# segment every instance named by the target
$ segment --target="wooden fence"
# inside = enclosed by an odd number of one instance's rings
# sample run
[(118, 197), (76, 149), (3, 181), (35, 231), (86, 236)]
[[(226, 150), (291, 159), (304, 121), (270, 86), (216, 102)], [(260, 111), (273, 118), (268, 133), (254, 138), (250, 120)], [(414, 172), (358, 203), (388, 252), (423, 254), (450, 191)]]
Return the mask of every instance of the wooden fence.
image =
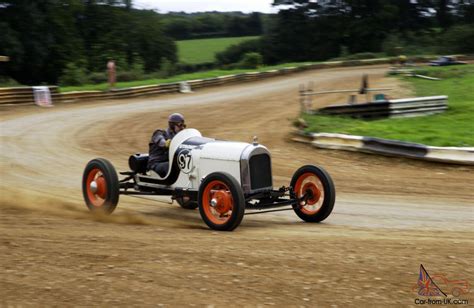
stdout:
[[(0, 105), (19, 105), (34, 104), (34, 96), (33, 87), (16, 87), (12, 88), (0, 88)], [(58, 86), (49, 86), (49, 88), (53, 102), (60, 100), (61, 95), (58, 91)]]
[[(384, 64), (393, 62), (392, 58), (380, 58), (378, 59), (357, 60), (345, 61), (336, 61), (319, 63), (303, 65), (298, 67), (288, 67), (280, 69), (260, 72), (251, 72), (239, 74), (196, 80), (190, 80), (186, 82), (194, 89), (217, 86), (240, 82), (253, 81), (300, 72), (308, 70), (351, 66)], [(91, 100), (117, 99), (156, 95), (168, 93), (178, 93), (180, 88), (180, 83), (167, 83), (154, 85), (134, 87), (122, 89), (117, 89), (109, 91), (83, 91), (60, 93), (57, 86), (50, 86), (51, 95), (54, 104), (59, 103), (67, 103)], [(0, 106), (16, 105), (20, 104), (34, 104), (33, 87), (15, 87), (13, 88), (0, 88)], [(421, 60), (428, 61), (428, 57)]]

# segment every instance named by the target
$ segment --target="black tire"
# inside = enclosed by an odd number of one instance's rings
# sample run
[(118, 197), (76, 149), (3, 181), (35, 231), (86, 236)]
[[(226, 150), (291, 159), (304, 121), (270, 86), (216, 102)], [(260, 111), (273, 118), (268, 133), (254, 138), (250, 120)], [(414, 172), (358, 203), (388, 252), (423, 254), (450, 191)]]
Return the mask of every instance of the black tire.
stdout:
[(303, 221), (309, 222), (320, 222), (327, 218), (331, 213), (333, 209), (335, 202), (335, 197), (336, 193), (334, 184), (328, 172), (323, 169), (323, 168), (311, 165), (307, 165), (298, 169), (294, 174), (291, 181), (290, 185), (292, 188), (292, 198), (296, 198), (298, 193), (295, 190), (295, 186), (297, 183), (298, 179), (304, 175), (310, 173), (318, 178), (323, 189), (324, 198), (320, 207), (315, 213), (310, 213), (306, 212), (297, 204), (292, 206), (295, 212)]
[[(87, 164), (83, 174), (82, 185), (83, 197), (88, 208), (93, 212), (101, 212), (106, 214), (110, 214), (114, 211), (119, 200), (119, 183), (116, 171), (112, 164), (108, 160), (101, 158), (93, 159)], [(96, 194), (91, 187), (91, 177), (95, 183), (101, 182), (100, 188), (105, 189), (105, 191), (98, 191)]]
[[(207, 225), (212, 229), (220, 231), (232, 231), (238, 226), (239, 226), (243, 218), (245, 210), (245, 199), (244, 194), (240, 185), (234, 177), (226, 173), (217, 172), (209, 175), (202, 181), (199, 189), (198, 200), (199, 210), (202, 218)], [(223, 222), (216, 223), (217, 218), (210, 213), (212, 207), (208, 201), (206, 205), (206, 200), (209, 201), (210, 197), (206, 191), (212, 188), (212, 186), (219, 182), (225, 184), (226, 188), (221, 190), (227, 193), (230, 193), (232, 208), (230, 216)]]
[(184, 209), (193, 210), (197, 208), (199, 206), (197, 202), (190, 200), (185, 201), (183, 197), (178, 197), (175, 199), (180, 206), (180, 207)]

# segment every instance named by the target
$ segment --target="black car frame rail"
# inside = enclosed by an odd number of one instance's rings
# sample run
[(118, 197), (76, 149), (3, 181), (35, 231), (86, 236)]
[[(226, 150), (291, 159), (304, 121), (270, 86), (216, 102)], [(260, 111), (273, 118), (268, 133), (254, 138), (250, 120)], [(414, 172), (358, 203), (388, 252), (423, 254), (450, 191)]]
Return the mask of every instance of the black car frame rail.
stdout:
[[(311, 190), (307, 190), (301, 198), (297, 198), (292, 186), (287, 187), (283, 186), (276, 190), (272, 190), (254, 193), (245, 195), (246, 209), (253, 210), (250, 212), (246, 212), (245, 215), (291, 210), (302, 207), (306, 204), (307, 200), (312, 198), (313, 194)], [(134, 177), (138, 173), (130, 171), (126, 172), (119, 172), (127, 177), (119, 181), (119, 194), (133, 196), (141, 195), (150, 196), (170, 196), (174, 200), (183, 197), (187, 197), (196, 202), (198, 201), (198, 191), (184, 189), (182, 188), (173, 188), (155, 187), (141, 186), (137, 184)], [(288, 206), (292, 206), (290, 208), (280, 209), (275, 209)]]

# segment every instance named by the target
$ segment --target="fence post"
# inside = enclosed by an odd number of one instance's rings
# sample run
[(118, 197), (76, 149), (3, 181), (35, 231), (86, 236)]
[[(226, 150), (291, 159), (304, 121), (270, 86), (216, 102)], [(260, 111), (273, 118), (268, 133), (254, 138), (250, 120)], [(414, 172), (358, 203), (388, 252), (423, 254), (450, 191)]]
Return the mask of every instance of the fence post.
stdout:
[(304, 95), (305, 91), (305, 87), (304, 83), (299, 85), (299, 99), (301, 111), (301, 113), (305, 113), (305, 99), (306, 99)]

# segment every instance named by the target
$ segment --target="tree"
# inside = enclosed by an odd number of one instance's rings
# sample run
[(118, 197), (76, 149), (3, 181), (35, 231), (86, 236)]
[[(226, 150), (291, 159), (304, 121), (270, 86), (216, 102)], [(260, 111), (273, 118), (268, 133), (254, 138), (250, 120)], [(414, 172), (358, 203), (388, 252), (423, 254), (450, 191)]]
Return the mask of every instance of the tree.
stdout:
[(437, 3), (438, 1), (436, 8), (436, 14), (439, 26), (445, 29), (451, 24), (451, 17), (449, 11), (448, 5), (449, 1), (447, 0), (438, 0)]
[(6, 66), (7, 74), (23, 84), (57, 83), (61, 75), (74, 79), (78, 72), (104, 71), (108, 59), (113, 58), (120, 69), (125, 70), (134, 66), (134, 62), (143, 63), (147, 72), (160, 69), (160, 59), (164, 57), (173, 62), (177, 59), (175, 42), (164, 33), (160, 15), (152, 11), (132, 9), (132, 0), (46, 0), (42, 1), (22, 0), (0, 1), (0, 54), (9, 55), (11, 60)]
[(435, 7), (439, 11), (445, 10), (447, 15), (451, 6), (443, 3), (439, 0), (435, 3), (431, 0), (329, 0), (322, 1), (301, 0), (274, 0), (273, 4), (280, 9), (270, 31), (266, 31), (263, 41), (263, 54), (266, 62), (321, 60), (338, 56), (343, 45), (352, 53), (369, 52), (377, 52), (382, 50), (383, 43), (390, 35), (395, 34), (399, 37), (412, 37), (423, 31), (429, 31), (433, 24), (433, 11)]
[(236, 63), (242, 59), (243, 55), (250, 53), (261, 53), (261, 39), (255, 39), (253, 40), (247, 40), (242, 42), (238, 44), (232, 45), (223, 51), (216, 54), (216, 59), (219, 65), (225, 65), (229, 64)]
[(0, 9), (0, 17), (8, 34), (7, 41), (9, 45), (0, 48), (11, 48), (6, 51), (11, 58), (11, 62), (8, 66), (8, 72), (10, 76), (23, 83), (57, 82), (58, 77), (71, 57), (80, 59), (81, 47), (81, 41), (78, 37), (75, 27), (74, 15), (80, 9), (78, 1), (71, 1), (64, 5), (56, 5), (55, 1), (38, 1), (18, 0), (16, 1), (4, 1)]
[(317, 3), (307, 0), (283, 1), (276, 0), (273, 4), (279, 6), (283, 4), (286, 6), (280, 10), (273, 24), (262, 40), (263, 44), (262, 51), (265, 63), (273, 63), (285, 61), (296, 61), (319, 60), (326, 59), (333, 56), (337, 56), (344, 34), (340, 31), (344, 18), (344, 14), (338, 15), (334, 14), (336, 4), (325, 7)]

